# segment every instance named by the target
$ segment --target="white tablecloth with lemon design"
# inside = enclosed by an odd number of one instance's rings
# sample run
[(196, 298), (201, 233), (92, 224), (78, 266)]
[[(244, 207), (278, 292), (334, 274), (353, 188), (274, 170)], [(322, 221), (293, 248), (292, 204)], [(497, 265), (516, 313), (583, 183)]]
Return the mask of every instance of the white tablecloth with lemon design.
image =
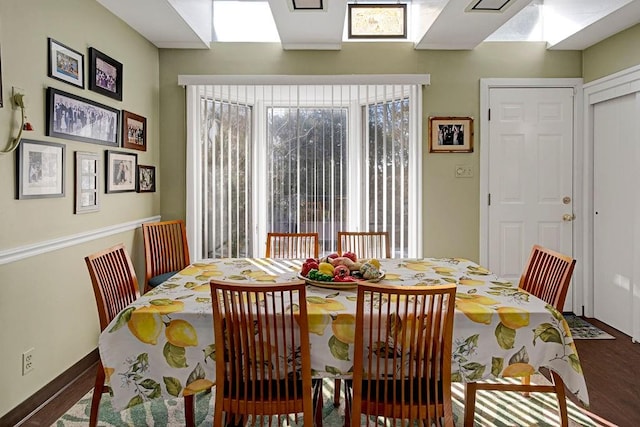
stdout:
[[(160, 397), (178, 397), (202, 391), (215, 384), (215, 353), (209, 280), (213, 277), (241, 283), (251, 281), (284, 282), (296, 279), (302, 260), (246, 259), (205, 260), (191, 265), (125, 309), (99, 336), (99, 350), (112, 391), (114, 408), (122, 408)], [(559, 372), (570, 391), (586, 404), (589, 398), (577, 353), (568, 326), (562, 315), (539, 299), (517, 289), (517, 284), (502, 280), (471, 261), (460, 259), (427, 259), (381, 259), (381, 269), (387, 273), (381, 283), (410, 285), (457, 283), (452, 366), (453, 381), (469, 382), (493, 377), (518, 376), (531, 373), (544, 366)], [(356, 299), (354, 290), (333, 290), (309, 285), (307, 289), (307, 302), (310, 330), (312, 368), (316, 377), (348, 376), (352, 365)]]

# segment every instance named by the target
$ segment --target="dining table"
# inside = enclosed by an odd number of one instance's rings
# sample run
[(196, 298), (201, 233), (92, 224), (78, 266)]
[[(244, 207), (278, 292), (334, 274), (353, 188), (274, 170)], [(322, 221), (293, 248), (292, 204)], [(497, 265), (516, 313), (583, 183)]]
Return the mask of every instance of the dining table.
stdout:
[[(301, 259), (237, 258), (203, 259), (191, 264), (122, 310), (99, 336), (99, 352), (112, 393), (112, 406), (119, 410), (156, 398), (172, 398), (194, 394), (212, 387), (216, 383), (215, 350), (210, 279), (240, 283), (282, 283), (300, 279)], [(496, 378), (524, 376), (543, 367), (558, 372), (567, 388), (583, 405), (588, 406), (588, 392), (577, 352), (569, 327), (562, 314), (549, 304), (519, 288), (517, 283), (502, 279), (477, 263), (463, 258), (380, 259), (381, 284), (409, 286), (446, 284), (457, 284), (452, 347), (452, 381), (464, 383)], [(308, 314), (312, 372), (315, 378), (349, 378), (353, 362), (353, 335), (335, 323), (355, 315), (357, 282), (351, 286), (313, 283), (307, 286), (306, 301)]]

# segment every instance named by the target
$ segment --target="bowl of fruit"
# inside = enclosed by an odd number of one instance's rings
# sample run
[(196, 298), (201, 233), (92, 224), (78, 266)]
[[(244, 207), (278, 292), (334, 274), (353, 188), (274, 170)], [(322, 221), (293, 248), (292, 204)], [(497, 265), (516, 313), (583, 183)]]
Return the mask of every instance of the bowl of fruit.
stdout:
[(349, 289), (356, 288), (359, 282), (377, 282), (383, 279), (385, 274), (380, 268), (380, 262), (376, 259), (359, 259), (354, 252), (346, 252), (341, 255), (333, 253), (325, 257), (317, 258), (309, 258), (304, 262), (298, 275), (299, 278), (306, 281), (306, 283), (316, 286), (334, 289)]

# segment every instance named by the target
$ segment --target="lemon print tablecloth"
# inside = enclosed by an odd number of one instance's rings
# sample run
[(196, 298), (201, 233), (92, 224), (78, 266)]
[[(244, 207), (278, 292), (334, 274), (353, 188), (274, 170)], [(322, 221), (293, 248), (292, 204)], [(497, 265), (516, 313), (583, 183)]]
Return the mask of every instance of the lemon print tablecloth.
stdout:
[[(100, 335), (99, 350), (113, 394), (113, 407), (122, 408), (160, 397), (178, 397), (199, 392), (215, 385), (215, 350), (209, 280), (215, 278), (230, 281), (286, 282), (296, 279), (303, 260), (288, 260), (246, 258), (206, 260), (191, 265), (122, 311)], [(570, 331), (562, 315), (543, 301), (517, 288), (517, 284), (502, 280), (480, 266), (468, 260), (455, 258), (437, 259), (380, 259), (385, 276), (381, 283), (409, 286), (455, 283), (457, 288), (452, 358), (452, 381), (465, 382), (497, 377), (522, 376), (535, 372), (541, 367), (547, 367), (559, 373), (570, 391), (588, 405), (586, 384)], [(316, 377), (347, 377), (352, 367), (356, 294), (354, 289), (335, 290), (308, 285), (307, 302), (310, 330), (312, 369)]]

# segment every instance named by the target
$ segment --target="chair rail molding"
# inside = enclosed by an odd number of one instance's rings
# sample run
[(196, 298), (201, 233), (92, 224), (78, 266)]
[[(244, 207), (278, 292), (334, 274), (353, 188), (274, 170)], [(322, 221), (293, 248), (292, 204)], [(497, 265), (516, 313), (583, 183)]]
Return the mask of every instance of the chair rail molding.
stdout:
[(136, 229), (141, 226), (142, 223), (159, 221), (161, 217), (158, 215), (149, 217), (92, 230), (55, 239), (47, 240), (32, 244), (8, 249), (0, 251), (0, 265), (6, 264), (50, 252), (116, 234)]

